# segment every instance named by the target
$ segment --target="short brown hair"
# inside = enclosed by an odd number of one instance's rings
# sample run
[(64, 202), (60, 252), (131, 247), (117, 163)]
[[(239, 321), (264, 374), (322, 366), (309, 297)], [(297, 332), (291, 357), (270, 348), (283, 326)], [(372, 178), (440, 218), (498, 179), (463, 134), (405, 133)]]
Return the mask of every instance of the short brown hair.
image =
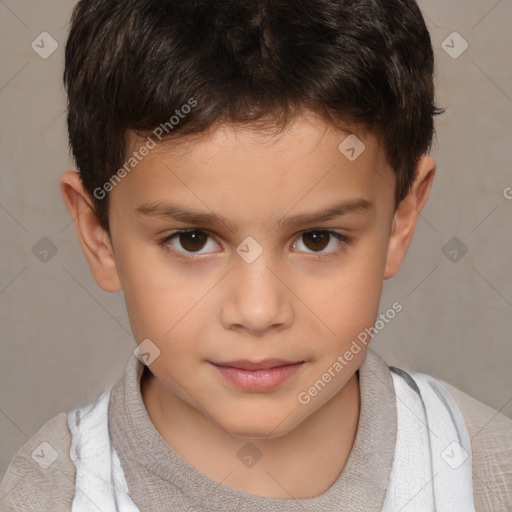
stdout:
[[(108, 196), (98, 198), (94, 191), (101, 187), (125, 164), (129, 131), (147, 135), (161, 125), (169, 128), (161, 139), (202, 132), (222, 122), (283, 126), (302, 109), (314, 111), (334, 127), (361, 126), (374, 132), (383, 145), (389, 163), (396, 173), (395, 202), (397, 206), (410, 190), (419, 158), (431, 148), (434, 131), (433, 117), (443, 111), (435, 106), (433, 81), (434, 59), (430, 36), (415, 0), (81, 0), (74, 8), (65, 54), (64, 81), (68, 96), (68, 130), (70, 146), (86, 190), (91, 194), (101, 223), (108, 232)], [(190, 104), (192, 98), (197, 106), (170, 126), (169, 120), (182, 105)]]

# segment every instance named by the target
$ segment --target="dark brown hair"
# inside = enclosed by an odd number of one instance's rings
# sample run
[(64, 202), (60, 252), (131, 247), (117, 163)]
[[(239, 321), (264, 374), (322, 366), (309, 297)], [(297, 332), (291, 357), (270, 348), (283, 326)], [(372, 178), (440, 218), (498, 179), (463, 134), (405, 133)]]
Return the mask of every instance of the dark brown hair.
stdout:
[(334, 127), (343, 129), (356, 126), (373, 131), (382, 144), (389, 163), (396, 173), (395, 202), (397, 206), (410, 190), (419, 158), (430, 150), (434, 133), (433, 117), (443, 111), (434, 105), (434, 58), (429, 33), (415, 0), (80, 0), (74, 8), (65, 54), (64, 81), (68, 96), (68, 123), (69, 143), (85, 188), (90, 193), (102, 225), (108, 232), (108, 197), (105, 186), (126, 163), (130, 131), (144, 136), (159, 133), (159, 140), (201, 133), (223, 122), (283, 127), (303, 109), (313, 111)]

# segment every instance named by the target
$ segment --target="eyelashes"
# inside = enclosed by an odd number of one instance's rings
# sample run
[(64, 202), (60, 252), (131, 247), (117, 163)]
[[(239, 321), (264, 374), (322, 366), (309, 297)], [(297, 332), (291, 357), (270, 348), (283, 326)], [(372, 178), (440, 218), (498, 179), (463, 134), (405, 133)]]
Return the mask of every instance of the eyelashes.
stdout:
[[(186, 259), (197, 259), (211, 253), (211, 250), (203, 251), (210, 241), (216, 246), (219, 247), (212, 237), (207, 231), (196, 229), (188, 229), (175, 231), (161, 239), (157, 241), (157, 245), (161, 247), (164, 251)], [(322, 258), (335, 256), (350, 244), (350, 239), (344, 235), (333, 230), (321, 229), (313, 229), (300, 233), (296, 240), (291, 246), (295, 249), (298, 244), (302, 244), (307, 249), (296, 251), (306, 253), (309, 257)], [(333, 245), (332, 241), (337, 248), (325, 252), (325, 248)], [(180, 245), (185, 251), (178, 250), (177, 245)], [(311, 248), (312, 244), (313, 250), (306, 250)]]

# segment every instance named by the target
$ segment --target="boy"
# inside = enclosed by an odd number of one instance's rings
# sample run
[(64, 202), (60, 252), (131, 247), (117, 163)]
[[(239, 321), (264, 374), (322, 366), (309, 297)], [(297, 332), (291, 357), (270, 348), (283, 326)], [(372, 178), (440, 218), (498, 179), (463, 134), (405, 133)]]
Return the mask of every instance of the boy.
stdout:
[[(431, 188), (436, 166), (429, 154), (433, 133), (433, 59), (430, 37), (414, 0), (251, 0), (243, 2), (210, 0), (81, 0), (74, 10), (66, 54), (65, 82), (67, 87), (70, 144), (80, 173), (68, 171), (61, 180), (62, 192), (96, 283), (105, 291), (123, 291), (137, 349), (124, 377), (88, 405), (54, 417), (16, 454), (0, 487), (1, 510), (239, 511), (501, 511), (512, 510), (512, 421), (450, 386), (425, 375), (388, 367), (368, 346), (376, 321), (383, 281), (398, 273)], [(396, 301), (379, 322), (393, 318), (403, 307)]]

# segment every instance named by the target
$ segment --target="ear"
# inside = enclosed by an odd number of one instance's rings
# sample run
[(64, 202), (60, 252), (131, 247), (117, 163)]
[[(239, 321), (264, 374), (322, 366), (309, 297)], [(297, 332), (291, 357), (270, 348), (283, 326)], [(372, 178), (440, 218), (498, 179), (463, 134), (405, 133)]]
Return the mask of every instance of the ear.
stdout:
[(60, 181), (62, 197), (71, 216), (78, 234), (81, 246), (95, 280), (99, 287), (108, 292), (116, 292), (122, 289), (118, 273), (112, 245), (108, 234), (102, 227), (90, 197), (84, 188), (79, 172), (67, 171), (63, 175)]
[(409, 193), (402, 201), (398, 207), (393, 220), (393, 227), (389, 240), (384, 279), (388, 279), (394, 276), (398, 271), (410, 245), (419, 216), (428, 198), (432, 185), (436, 169), (435, 161), (429, 155), (423, 155), (419, 161), (417, 167), (417, 175)]

